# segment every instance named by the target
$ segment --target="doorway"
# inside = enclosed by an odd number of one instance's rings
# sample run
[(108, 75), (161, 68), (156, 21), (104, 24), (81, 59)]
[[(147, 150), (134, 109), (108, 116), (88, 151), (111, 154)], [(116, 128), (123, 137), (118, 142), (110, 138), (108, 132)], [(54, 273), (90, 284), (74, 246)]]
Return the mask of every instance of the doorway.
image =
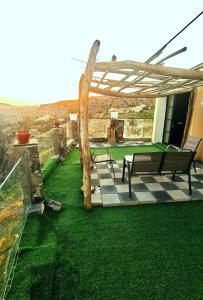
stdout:
[(172, 95), (167, 98), (166, 109), (164, 128), (163, 137), (163, 143), (176, 145), (180, 147), (183, 136), (186, 120), (187, 116), (188, 106), (190, 95), (190, 93), (182, 93), (184, 94)]

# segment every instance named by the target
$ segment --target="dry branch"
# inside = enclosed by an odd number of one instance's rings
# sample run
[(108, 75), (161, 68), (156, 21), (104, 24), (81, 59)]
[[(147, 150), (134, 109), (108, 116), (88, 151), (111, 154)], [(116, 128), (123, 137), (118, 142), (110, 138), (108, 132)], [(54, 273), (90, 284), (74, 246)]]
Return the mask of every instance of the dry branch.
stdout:
[[(110, 85), (114, 87), (121, 87), (125, 85), (125, 83), (120, 83), (119, 81), (115, 80), (106, 79), (101, 83), (104, 85)], [(144, 81), (137, 84), (135, 84), (131, 87), (141, 87), (139, 88), (146, 87), (151, 87), (153, 83), (154, 84), (157, 84), (157, 81), (153, 82), (154, 81)], [(92, 78), (92, 82), (97, 84), (101, 82), (100, 81), (96, 79)], [(161, 80), (158, 84), (162, 83)], [(98, 87), (97, 85), (96, 87)]]
[[(161, 60), (156, 63), (157, 65), (161, 64), (167, 60), (181, 53), (186, 51), (188, 49), (185, 47), (183, 48), (178, 50), (161, 59)], [(136, 82), (139, 82), (146, 77), (146, 76), (150, 74), (146, 72), (145, 73), (140, 76), (142, 77), (139, 77), (132, 81), (131, 84), (129, 82), (126, 86), (126, 88), (129, 87)], [(126, 76), (121, 80), (119, 81), (121, 82), (125, 82), (130, 76), (134, 75), (138, 75), (138, 71), (133, 70)], [(145, 63), (149, 63), (157, 57), (152, 56), (152, 57), (148, 59)], [(125, 88), (121, 88), (119, 91), (123, 90)], [(109, 89), (111, 88), (110, 86)]]
[(96, 63), (95, 67), (95, 71), (104, 71), (109, 70), (107, 71), (111, 72), (111, 70), (120, 69), (135, 69), (145, 71), (147, 72), (161, 75), (174, 77), (188, 79), (192, 79), (203, 80), (203, 72), (198, 71), (196, 70), (186, 69), (167, 67), (158, 65), (154, 65), (148, 64), (132, 61), (120, 61), (116, 62), (104, 62)]
[[(186, 81), (178, 82), (173, 84), (170, 89), (173, 89), (173, 90), (181, 87), (182, 88), (191, 88), (191, 89), (196, 86), (201, 85), (203, 85), (203, 82), (195, 80), (184, 80)], [(169, 88), (163, 84), (163, 87), (159, 87), (159, 89), (154, 89), (153, 91), (154, 93), (159, 92), (163, 92), (161, 91), (167, 90), (165, 91), (169, 90)], [(155, 85), (151, 87), (153, 88), (157, 86), (155, 86)], [(140, 93), (140, 90), (139, 91)]]
[(78, 127), (79, 135), (78, 133), (79, 138), (79, 142), (80, 156), (80, 163), (82, 167), (83, 164), (83, 154), (81, 140), (81, 132), (80, 134), (81, 128), (81, 106), (80, 102), (82, 90), (82, 86), (84, 78), (84, 74), (82, 74), (80, 78), (79, 85), (79, 117), (78, 115), (79, 122)]
[(99, 50), (100, 43), (97, 39), (93, 45), (90, 51), (89, 57), (84, 76), (82, 83), (80, 97), (80, 125), (81, 145), (83, 153), (83, 170), (84, 174), (83, 179), (84, 201), (84, 205), (86, 209), (90, 209), (92, 208), (91, 197), (91, 185), (90, 154), (90, 150), (88, 138), (88, 101), (89, 89), (94, 68), (96, 60), (96, 56)]
[[(186, 88), (176, 89), (171, 88), (168, 90), (164, 92), (157, 92), (151, 91), (148, 93), (141, 93), (137, 92), (128, 94), (128, 93), (119, 92), (115, 91), (102, 89), (90, 86), (90, 92), (93, 93), (97, 94), (110, 96), (114, 97), (133, 98), (150, 98), (163, 97), (171, 95), (184, 93), (186, 92), (190, 92), (195, 86), (191, 86)], [(198, 86), (202, 85), (202, 83), (201, 83), (197, 85)]]

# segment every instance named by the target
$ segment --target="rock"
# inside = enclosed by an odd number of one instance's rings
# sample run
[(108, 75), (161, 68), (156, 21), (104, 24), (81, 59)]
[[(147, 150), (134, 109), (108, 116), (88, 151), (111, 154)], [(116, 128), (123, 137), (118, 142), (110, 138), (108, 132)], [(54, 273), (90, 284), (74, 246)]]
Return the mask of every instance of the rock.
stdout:
[(63, 156), (60, 156), (59, 159), (60, 163), (64, 163), (65, 159)]
[(58, 211), (61, 210), (62, 204), (58, 201), (51, 199), (46, 202), (46, 207), (50, 208), (54, 211)]
[(32, 215), (41, 215), (45, 212), (44, 211), (45, 206), (43, 202), (39, 203), (35, 203), (31, 204), (29, 211), (29, 213), (27, 214)]
[(96, 194), (100, 194), (101, 193), (100, 188), (101, 187), (97, 186), (95, 188), (95, 192)]

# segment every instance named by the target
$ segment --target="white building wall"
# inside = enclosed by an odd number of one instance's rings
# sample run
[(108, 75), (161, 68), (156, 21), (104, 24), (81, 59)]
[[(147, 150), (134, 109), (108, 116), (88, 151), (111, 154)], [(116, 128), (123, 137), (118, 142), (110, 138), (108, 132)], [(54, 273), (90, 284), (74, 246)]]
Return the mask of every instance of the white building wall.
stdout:
[(167, 97), (163, 97), (159, 98), (156, 98), (154, 116), (153, 128), (152, 137), (152, 143), (162, 142), (164, 126), (165, 116), (166, 109), (166, 105)]

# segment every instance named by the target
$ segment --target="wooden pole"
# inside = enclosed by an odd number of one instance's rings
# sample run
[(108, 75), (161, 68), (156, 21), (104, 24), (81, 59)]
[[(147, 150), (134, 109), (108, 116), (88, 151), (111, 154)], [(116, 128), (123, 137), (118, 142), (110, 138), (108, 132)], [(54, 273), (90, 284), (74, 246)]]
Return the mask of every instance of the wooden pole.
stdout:
[(82, 149), (81, 138), (81, 108), (80, 99), (82, 90), (82, 86), (84, 77), (84, 74), (82, 74), (80, 78), (79, 85), (79, 110), (78, 123), (79, 121), (78, 128), (79, 143), (80, 159), (80, 163), (82, 167), (83, 165)]
[(182, 140), (181, 145), (181, 147), (183, 147), (186, 141), (188, 134), (189, 129), (192, 116), (193, 110), (194, 100), (196, 96), (196, 89), (192, 90), (192, 91), (190, 95), (188, 107), (186, 122), (185, 126)]
[(84, 203), (84, 207), (87, 209), (92, 209), (91, 196), (91, 180), (90, 157), (90, 149), (88, 137), (88, 101), (89, 89), (96, 61), (96, 57), (99, 50), (100, 41), (96, 40), (93, 45), (90, 51), (89, 57), (84, 75), (82, 82), (80, 98), (80, 128), (81, 142), (83, 162), (83, 170), (84, 174), (83, 179)]

